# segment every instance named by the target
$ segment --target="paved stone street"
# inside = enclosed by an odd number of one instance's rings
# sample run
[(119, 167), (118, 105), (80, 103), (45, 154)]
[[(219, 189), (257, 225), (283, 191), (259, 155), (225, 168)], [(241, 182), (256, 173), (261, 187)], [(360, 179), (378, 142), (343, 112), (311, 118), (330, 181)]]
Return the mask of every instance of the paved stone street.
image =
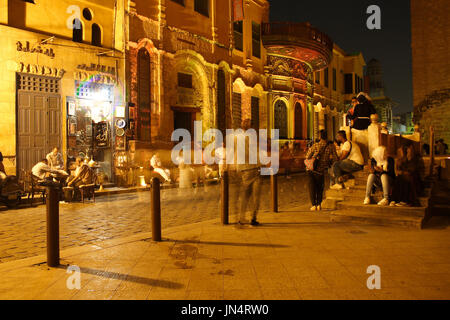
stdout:
[[(139, 193), (118, 195), (97, 198), (96, 203), (60, 204), (60, 243), (62, 249), (93, 243), (104, 240), (124, 237), (151, 230), (150, 211), (150, 192), (140, 192)], [(46, 253), (46, 213), (45, 206), (41, 205), (34, 208), (26, 208), (0, 211), (0, 263)], [(211, 185), (206, 190), (202, 188), (180, 192), (175, 189), (162, 190), (162, 220), (163, 228), (184, 225), (216, 218), (220, 216), (220, 189), (218, 185)], [(299, 174), (290, 179), (279, 177), (279, 184), (280, 208), (285, 208), (303, 203), (308, 200), (305, 175)], [(261, 210), (267, 210), (270, 205), (270, 197), (269, 180), (265, 179), (263, 184), (261, 202)], [(231, 203), (235, 200), (230, 198)]]
[[(326, 212), (312, 214), (305, 205), (284, 210), (278, 214), (261, 213), (262, 226), (254, 228), (246, 226), (238, 228), (234, 225), (222, 226), (218, 219), (194, 224), (166, 229), (163, 235), (163, 242), (158, 243), (152, 242), (150, 232), (124, 238), (104, 241), (91, 245), (63, 250), (60, 268), (48, 268), (44, 263), (46, 255), (0, 264), (0, 299), (186, 299), (190, 300), (207, 299), (218, 300), (257, 299), (450, 299), (450, 228), (441, 227), (422, 230), (414, 230), (366, 225), (351, 225), (343, 223), (330, 223)], [(366, 271), (369, 266), (379, 266), (380, 289), (370, 290), (367, 286), (368, 278), (374, 273)], [(73, 277), (65, 271), (69, 265), (80, 267), (80, 287), (69, 289), (67, 283), (74, 285)]]

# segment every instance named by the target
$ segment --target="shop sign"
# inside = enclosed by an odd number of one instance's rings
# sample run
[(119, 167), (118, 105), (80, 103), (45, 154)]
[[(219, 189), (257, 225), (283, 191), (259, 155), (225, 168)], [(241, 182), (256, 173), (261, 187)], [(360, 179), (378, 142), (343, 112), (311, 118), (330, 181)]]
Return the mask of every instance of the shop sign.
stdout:
[(94, 124), (95, 138), (95, 143), (97, 147), (108, 147), (109, 145), (109, 135), (108, 124), (105, 120), (101, 122), (97, 123)]
[(30, 44), (27, 40), (24, 44), (20, 41), (17, 41), (16, 44), (17, 51), (21, 52), (38, 53), (43, 54), (53, 59), (55, 56), (55, 54), (52, 48), (45, 48), (44, 46), (40, 45), (34, 46), (30, 48)]
[(82, 82), (89, 81), (96, 83), (107, 84), (116, 84), (117, 82), (115, 76), (98, 74), (87, 72), (75, 72), (74, 75), (74, 79)]
[(32, 64), (27, 64), (20, 62), (22, 63), (18, 63), (17, 70), (18, 72), (23, 73), (27, 73), (31, 74), (47, 76), (56, 77), (62, 78), (65, 73), (65, 70), (58, 68), (53, 68), (45, 66)]
[(79, 65), (78, 64), (77, 69), (78, 69), (86, 71), (104, 73), (116, 76), (116, 68), (114, 67), (104, 65), (96, 64), (91, 64), (89, 65), (83, 64)]

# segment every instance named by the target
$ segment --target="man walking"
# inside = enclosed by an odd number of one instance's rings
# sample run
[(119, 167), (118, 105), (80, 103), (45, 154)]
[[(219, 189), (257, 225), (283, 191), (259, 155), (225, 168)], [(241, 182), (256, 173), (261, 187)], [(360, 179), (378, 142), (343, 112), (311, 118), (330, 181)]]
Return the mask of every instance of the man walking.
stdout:
[[(257, 215), (259, 209), (260, 201), (261, 184), (260, 183), (260, 165), (257, 163), (252, 165), (249, 160), (250, 156), (249, 156), (253, 146), (249, 146), (251, 142), (248, 136), (244, 135), (245, 141), (245, 163), (237, 163), (237, 158), (235, 155), (235, 171), (232, 175), (236, 184), (236, 188), (235, 192), (236, 196), (236, 205), (240, 204), (238, 226), (241, 226), (247, 223), (246, 216), (247, 207), (250, 203), (251, 217), (250, 226), (258, 226)], [(251, 119), (245, 119), (242, 123), (242, 128), (245, 132), (251, 128)], [(240, 138), (239, 137), (235, 137), (235, 141)], [(234, 149), (236, 155), (238, 150)], [(237, 143), (235, 143), (235, 147), (237, 147)]]

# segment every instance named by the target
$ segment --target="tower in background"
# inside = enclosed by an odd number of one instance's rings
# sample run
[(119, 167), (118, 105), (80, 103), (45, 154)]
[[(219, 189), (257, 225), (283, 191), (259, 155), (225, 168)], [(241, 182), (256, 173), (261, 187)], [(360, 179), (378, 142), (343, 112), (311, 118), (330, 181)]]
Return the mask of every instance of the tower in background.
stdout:
[(380, 122), (386, 122), (390, 130), (392, 130), (393, 120), (392, 108), (396, 105), (390, 98), (386, 96), (386, 91), (385, 84), (383, 78), (383, 70), (381, 62), (375, 59), (371, 59), (367, 65), (367, 75), (369, 82), (369, 94), (372, 99), (374, 105), (380, 118)]

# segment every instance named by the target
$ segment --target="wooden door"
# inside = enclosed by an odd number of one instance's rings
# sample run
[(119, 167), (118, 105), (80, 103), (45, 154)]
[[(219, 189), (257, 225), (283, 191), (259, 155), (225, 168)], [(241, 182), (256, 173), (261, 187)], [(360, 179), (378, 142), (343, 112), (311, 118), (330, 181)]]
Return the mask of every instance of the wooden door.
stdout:
[(30, 170), (37, 162), (41, 160), (55, 147), (61, 147), (61, 131), (62, 125), (61, 115), (60, 96), (56, 94), (59, 90), (58, 80), (43, 77), (27, 75), (18, 75), (17, 100), (17, 174), (20, 174), (21, 169)]

